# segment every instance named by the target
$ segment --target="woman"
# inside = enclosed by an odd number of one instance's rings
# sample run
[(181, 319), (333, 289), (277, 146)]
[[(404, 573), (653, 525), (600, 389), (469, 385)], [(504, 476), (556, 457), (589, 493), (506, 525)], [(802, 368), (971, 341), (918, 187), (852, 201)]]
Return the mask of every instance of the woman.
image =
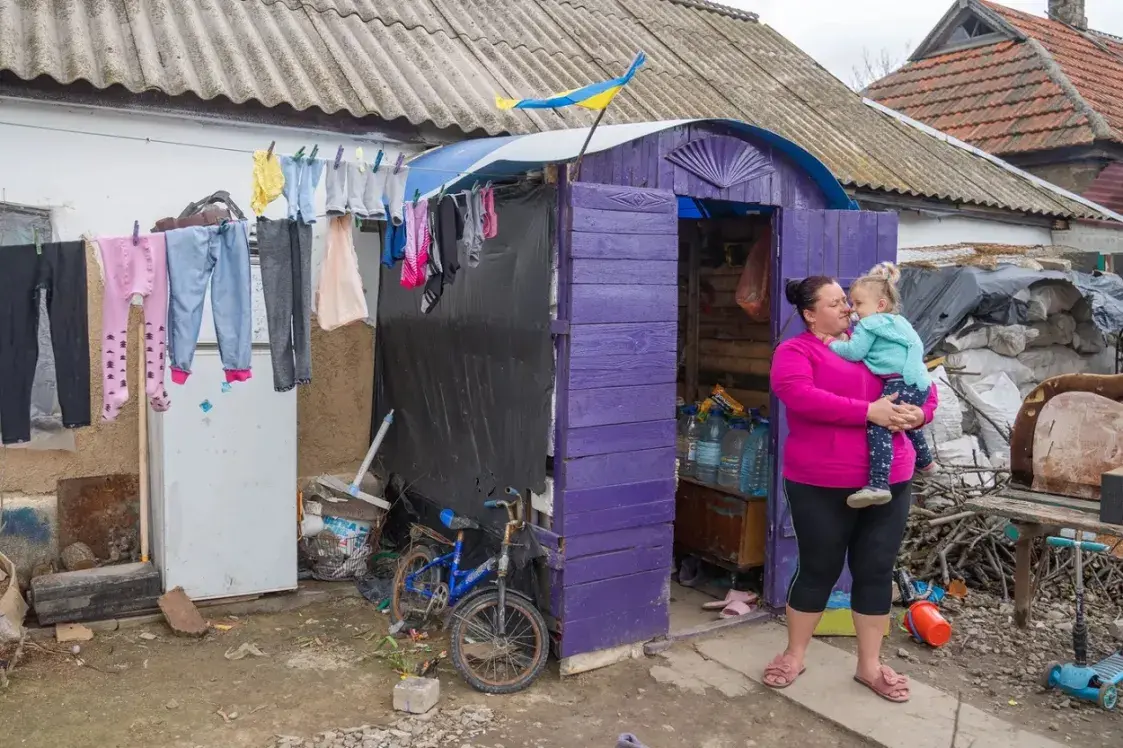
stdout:
[[(785, 407), (789, 432), (783, 448), (783, 482), (799, 550), (798, 568), (789, 588), (787, 611), (788, 647), (766, 667), (764, 683), (778, 689), (791, 685), (804, 671), (804, 657), (847, 556), (852, 577), (851, 608), (858, 641), (858, 662), (855, 680), (892, 702), (906, 702), (910, 694), (908, 680), (880, 662), (881, 639), (888, 626), (892, 594), (892, 574), (911, 504), (910, 484), (915, 462), (913, 447), (902, 431), (918, 428), (931, 420), (937, 403), (934, 386), (923, 408), (895, 403), (893, 397), (881, 397), (882, 381), (861, 364), (849, 362), (829, 351), (828, 341), (845, 335), (851, 324), (851, 311), (844, 291), (831, 277), (815, 276), (789, 283), (785, 293), (808, 330), (776, 347), (771, 372), (771, 388)], [(890, 503), (861, 509), (849, 508), (846, 497), (867, 483), (869, 463), (866, 429), (869, 423), (894, 430)]]

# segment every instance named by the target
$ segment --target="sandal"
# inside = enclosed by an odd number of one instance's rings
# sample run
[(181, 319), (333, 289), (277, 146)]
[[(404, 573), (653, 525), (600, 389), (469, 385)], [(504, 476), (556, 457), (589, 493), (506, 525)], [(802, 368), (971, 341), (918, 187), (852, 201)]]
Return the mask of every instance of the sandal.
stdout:
[[(797, 673), (793, 659), (790, 655), (782, 654), (774, 658), (765, 669), (762, 681), (765, 686), (777, 690), (785, 689), (794, 683), (806, 670), (806, 666), (801, 666)], [(769, 683), (770, 678), (774, 681)]]
[(886, 700), (895, 703), (903, 703), (908, 702), (911, 696), (908, 677), (897, 673), (889, 667), (882, 665), (879, 669), (879, 678), (874, 682), (869, 682), (855, 675), (854, 680), (858, 683), (868, 688), (876, 694)]
[(756, 606), (739, 600), (731, 601), (719, 614), (720, 619), (728, 619), (742, 616), (756, 611)]
[(722, 611), (732, 603), (739, 602), (748, 605), (752, 605), (756, 603), (758, 599), (757, 594), (750, 592), (744, 592), (730, 589), (724, 599), (707, 602), (702, 605), (702, 609), (708, 611)]

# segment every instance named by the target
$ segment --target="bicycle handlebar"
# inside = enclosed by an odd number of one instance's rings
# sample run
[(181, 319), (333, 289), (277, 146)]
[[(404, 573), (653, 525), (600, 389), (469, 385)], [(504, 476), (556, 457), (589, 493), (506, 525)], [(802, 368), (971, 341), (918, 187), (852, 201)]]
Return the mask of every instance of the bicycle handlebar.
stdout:
[(1056, 547), (1064, 547), (1073, 548), (1079, 545), (1082, 551), (1097, 552), (1103, 552), (1108, 550), (1108, 546), (1102, 543), (1087, 541), (1075, 541), (1074, 539), (1052, 536), (1046, 539), (1048, 545)]

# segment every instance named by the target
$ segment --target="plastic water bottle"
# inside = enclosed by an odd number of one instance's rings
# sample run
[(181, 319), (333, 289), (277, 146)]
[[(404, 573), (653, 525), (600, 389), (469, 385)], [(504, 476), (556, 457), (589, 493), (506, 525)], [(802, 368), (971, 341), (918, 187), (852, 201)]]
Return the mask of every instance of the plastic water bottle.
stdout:
[(750, 436), (747, 419), (736, 419), (730, 423), (729, 430), (723, 439), (720, 464), (717, 481), (719, 486), (735, 489), (739, 488), (743, 452), (745, 443)]
[(770, 426), (768, 419), (761, 418), (754, 432), (758, 438), (758, 444), (754, 455), (752, 488), (751, 495), (765, 497), (769, 496), (772, 479)]
[(676, 474), (681, 475), (685, 474), (685, 467), (687, 462), (688, 450), (688, 442), (687, 433), (690, 421), (694, 411), (694, 407), (683, 406), (678, 407), (678, 415), (676, 427)]
[(702, 425), (697, 416), (697, 410), (694, 406), (687, 408), (686, 420), (684, 428), (684, 439), (685, 445), (683, 458), (680, 471), (681, 476), (693, 477), (697, 475), (697, 451), (702, 429)]
[(754, 422), (750, 434), (743, 447), (739, 486), (740, 491), (748, 496), (756, 495), (757, 471), (757, 465), (758, 455), (766, 446), (768, 431), (767, 421), (759, 417), (758, 413), (753, 411)]
[(697, 449), (697, 479), (703, 483), (716, 484), (718, 472), (721, 463), (722, 445), (722, 440), (726, 432), (726, 426), (724, 418), (720, 411), (711, 411), (702, 426)]

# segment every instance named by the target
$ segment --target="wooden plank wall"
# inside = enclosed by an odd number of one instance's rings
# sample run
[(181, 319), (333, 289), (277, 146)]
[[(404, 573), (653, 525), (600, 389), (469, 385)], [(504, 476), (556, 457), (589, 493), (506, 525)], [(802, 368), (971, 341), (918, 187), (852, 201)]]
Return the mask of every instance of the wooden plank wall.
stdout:
[(676, 198), (668, 192), (577, 183), (569, 187), (572, 230), (569, 241), (569, 357), (565, 398), (559, 398), (554, 530), (561, 538), (563, 568), (552, 575), (551, 608), (561, 628), (560, 656), (565, 657), (644, 640), (667, 633), (674, 493), (675, 393), (677, 326), (678, 219)]
[(699, 337), (699, 372), (697, 393), (688, 393), (685, 367), (679, 371), (677, 393), (688, 403), (703, 399), (710, 394), (714, 385), (720, 384), (747, 408), (759, 408), (764, 414), (768, 413), (770, 400), (768, 380), (773, 349), (769, 321), (755, 322), (736, 304), (735, 293), (744, 264), (729, 265), (724, 262), (723, 243), (743, 244), (746, 248), (764, 232), (766, 240), (771, 232), (769, 216), (751, 216), (705, 222), (690, 220), (680, 220), (679, 301), (678, 343), (681, 363), (685, 359), (688, 305), (689, 242), (698, 240), (705, 224), (710, 227), (709, 241), (704, 243), (711, 251), (702, 255)]

